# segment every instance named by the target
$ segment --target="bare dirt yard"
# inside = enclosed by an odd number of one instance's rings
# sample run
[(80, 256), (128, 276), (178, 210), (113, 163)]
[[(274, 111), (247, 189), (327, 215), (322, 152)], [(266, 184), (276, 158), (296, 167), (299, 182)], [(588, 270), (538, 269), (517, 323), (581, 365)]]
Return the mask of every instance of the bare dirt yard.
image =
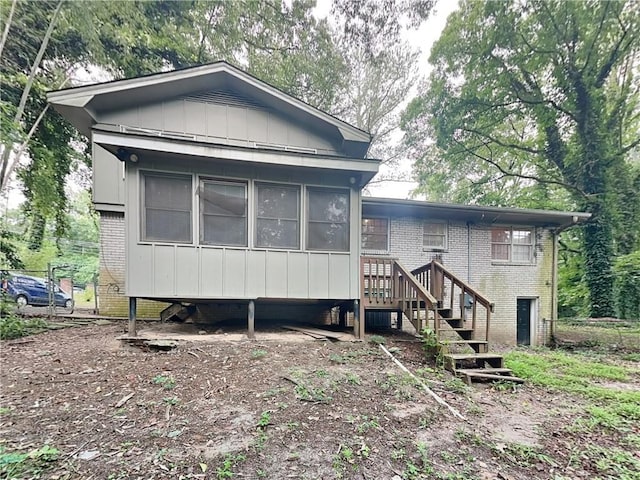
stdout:
[[(469, 479), (640, 479), (640, 427), (633, 412), (606, 419), (608, 404), (600, 398), (531, 380), (522, 386), (481, 384), (468, 387), (424, 358), (421, 343), (409, 335), (385, 334), (385, 345), (407, 367), (467, 419), (463, 422), (434, 402), (415, 381), (401, 371), (376, 344), (369, 342), (322, 341), (288, 330), (258, 331), (257, 341), (249, 341), (242, 331), (209, 332), (205, 335), (182, 331), (177, 348), (164, 352), (122, 344), (117, 337), (123, 334), (124, 323), (66, 328), (1, 343), (0, 444), (0, 474), (4, 478), (105, 479), (203, 478), (210, 479)], [(626, 375), (592, 381), (595, 388), (631, 396), (631, 408), (640, 391), (638, 363), (634, 356), (622, 361), (609, 356), (600, 362), (622, 365)], [(156, 325), (152, 328), (168, 328), (165, 337), (176, 337), (175, 325)]]

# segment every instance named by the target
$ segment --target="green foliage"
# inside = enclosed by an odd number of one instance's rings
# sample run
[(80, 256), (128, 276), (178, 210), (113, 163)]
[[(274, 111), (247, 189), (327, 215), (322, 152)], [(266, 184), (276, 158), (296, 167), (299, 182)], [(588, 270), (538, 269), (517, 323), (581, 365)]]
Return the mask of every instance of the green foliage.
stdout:
[(607, 364), (587, 359), (583, 356), (551, 351), (538, 353), (510, 352), (505, 357), (506, 366), (513, 370), (514, 374), (535, 384), (583, 396), (598, 404), (590, 410), (592, 417), (591, 426), (600, 425), (618, 428), (631, 425), (640, 420), (640, 391), (624, 390), (609, 388), (594, 383), (594, 381), (606, 381), (627, 382), (637, 372), (632, 368)]
[(48, 445), (44, 446), (26, 453), (7, 452), (5, 446), (0, 446), (0, 473), (4, 474), (6, 478), (39, 478), (41, 473), (49, 467), (59, 457), (60, 451), (57, 449)]
[(160, 385), (166, 390), (171, 390), (175, 387), (176, 383), (174, 377), (160, 374), (155, 376), (151, 381), (155, 384)]
[(580, 233), (576, 228), (562, 233), (559, 239), (558, 280), (558, 315), (560, 318), (579, 317), (586, 317), (589, 313), (589, 291), (584, 280), (584, 255), (580, 249), (581, 240)]
[(592, 317), (613, 315), (611, 266), (616, 250), (626, 254), (640, 232), (639, 195), (635, 185), (638, 177), (629, 161), (638, 147), (638, 72), (635, 66), (640, 48), (640, 6), (635, 2), (572, 2), (541, 0), (522, 2), (486, 2), (467, 0), (451, 15), (441, 36), (432, 49), (430, 61), (435, 66), (426, 90), (409, 104), (403, 116), (403, 126), (422, 192), (437, 187), (431, 194), (448, 196), (441, 200), (461, 200), (490, 204), (586, 210), (594, 215), (583, 231), (585, 279), (590, 295)]
[(40, 331), (46, 327), (46, 322), (39, 318), (24, 319), (12, 313), (0, 315), (0, 339), (3, 340), (13, 339), (23, 337)]
[(216, 472), (216, 478), (219, 480), (223, 480), (228, 479), (233, 477), (234, 475), (233, 469), (246, 460), (246, 456), (242, 454), (227, 454), (224, 458), (221, 465), (217, 467)]
[(640, 250), (635, 252), (618, 258), (614, 265), (615, 278), (614, 285), (614, 300), (618, 318), (640, 320)]

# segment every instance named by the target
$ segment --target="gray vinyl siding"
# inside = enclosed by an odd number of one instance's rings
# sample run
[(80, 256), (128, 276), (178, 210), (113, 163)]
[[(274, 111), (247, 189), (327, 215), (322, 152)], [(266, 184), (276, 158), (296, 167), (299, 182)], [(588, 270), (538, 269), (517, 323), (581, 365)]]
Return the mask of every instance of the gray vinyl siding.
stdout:
[(186, 98), (165, 100), (161, 103), (139, 106), (132, 109), (101, 114), (98, 119), (99, 123), (144, 129), (167, 134), (187, 135), (195, 141), (246, 147), (254, 147), (255, 143), (273, 146), (283, 146), (304, 149), (314, 149), (318, 154), (333, 155), (342, 155), (337, 132), (335, 138), (330, 138), (326, 132), (319, 133), (266, 108), (251, 106), (224, 104)]
[(93, 142), (92, 147), (93, 181), (93, 201), (96, 205), (98, 210), (103, 211), (123, 211), (125, 196), (125, 187), (123, 163), (107, 150), (94, 143)]
[[(337, 174), (320, 175), (307, 172), (263, 167), (250, 167), (211, 162), (183, 162), (178, 172), (176, 165), (160, 161), (152, 162), (141, 162), (137, 165), (127, 164), (127, 206), (126, 211), (127, 233), (127, 295), (136, 297), (195, 300), (259, 298), (316, 300), (331, 299), (340, 301), (359, 298), (360, 208), (360, 191), (350, 187), (348, 176)], [(179, 174), (192, 174), (194, 190), (199, 178), (247, 181), (248, 187), (249, 245), (253, 245), (255, 215), (253, 194), (255, 180), (285, 182), (301, 185), (301, 202), (306, 203), (305, 188), (309, 186), (323, 186), (343, 189), (350, 192), (350, 252), (305, 251), (306, 209), (300, 208), (300, 225), (302, 232), (301, 250), (282, 250), (259, 248), (220, 247), (199, 244), (197, 228), (199, 223), (198, 202), (194, 194), (194, 242), (188, 245), (157, 242), (142, 242), (140, 232), (140, 174), (157, 171)]]

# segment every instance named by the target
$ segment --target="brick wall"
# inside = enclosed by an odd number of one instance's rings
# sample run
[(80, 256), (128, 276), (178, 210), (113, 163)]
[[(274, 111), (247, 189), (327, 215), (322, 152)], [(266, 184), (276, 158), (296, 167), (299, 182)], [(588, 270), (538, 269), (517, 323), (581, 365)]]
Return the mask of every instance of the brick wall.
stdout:
[[(101, 315), (127, 317), (128, 313), (128, 298), (125, 294), (126, 289), (125, 281), (126, 277), (125, 262), (125, 227), (124, 214), (117, 212), (104, 212), (100, 213), (100, 254), (98, 292), (98, 308)], [(137, 316), (141, 318), (159, 318), (159, 313), (168, 304), (146, 300), (138, 300), (137, 305)]]
[[(534, 263), (524, 265), (502, 264), (491, 260), (490, 225), (468, 225), (463, 222), (448, 222), (448, 246), (443, 252), (422, 249), (423, 228), (421, 219), (405, 217), (390, 219), (390, 255), (399, 259), (403, 264), (411, 269), (416, 268), (427, 263), (437, 256), (443, 264), (457, 276), (487, 296), (496, 306), (491, 318), (490, 341), (499, 343), (516, 344), (516, 307), (518, 298), (527, 298), (533, 300), (534, 313), (531, 344), (542, 344), (548, 338), (552, 313), (552, 238), (547, 229), (535, 228)], [(478, 307), (480, 325), (483, 329), (485, 317), (483, 310)]]

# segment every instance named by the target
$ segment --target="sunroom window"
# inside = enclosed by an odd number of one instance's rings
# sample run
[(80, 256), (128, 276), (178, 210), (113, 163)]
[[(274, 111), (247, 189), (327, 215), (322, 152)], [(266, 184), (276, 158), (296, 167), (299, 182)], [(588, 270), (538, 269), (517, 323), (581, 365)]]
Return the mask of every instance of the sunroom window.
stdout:
[(349, 229), (350, 211), (349, 192), (345, 190), (336, 190), (316, 188), (309, 188), (307, 192), (308, 221), (307, 226), (307, 249), (312, 250), (343, 251), (349, 251)]
[(202, 180), (200, 187), (200, 243), (209, 245), (232, 246), (247, 246), (247, 187), (245, 183), (208, 180)]
[(142, 214), (143, 218), (141, 223), (142, 227), (141, 237), (143, 241), (150, 241), (184, 243), (192, 243), (192, 180), (190, 176), (180, 175), (169, 175), (144, 173), (142, 178), (142, 197), (143, 203)]
[(300, 187), (257, 183), (256, 188), (256, 219), (255, 246), (261, 248), (276, 248), (299, 249), (300, 243), (299, 225), (300, 205)]

